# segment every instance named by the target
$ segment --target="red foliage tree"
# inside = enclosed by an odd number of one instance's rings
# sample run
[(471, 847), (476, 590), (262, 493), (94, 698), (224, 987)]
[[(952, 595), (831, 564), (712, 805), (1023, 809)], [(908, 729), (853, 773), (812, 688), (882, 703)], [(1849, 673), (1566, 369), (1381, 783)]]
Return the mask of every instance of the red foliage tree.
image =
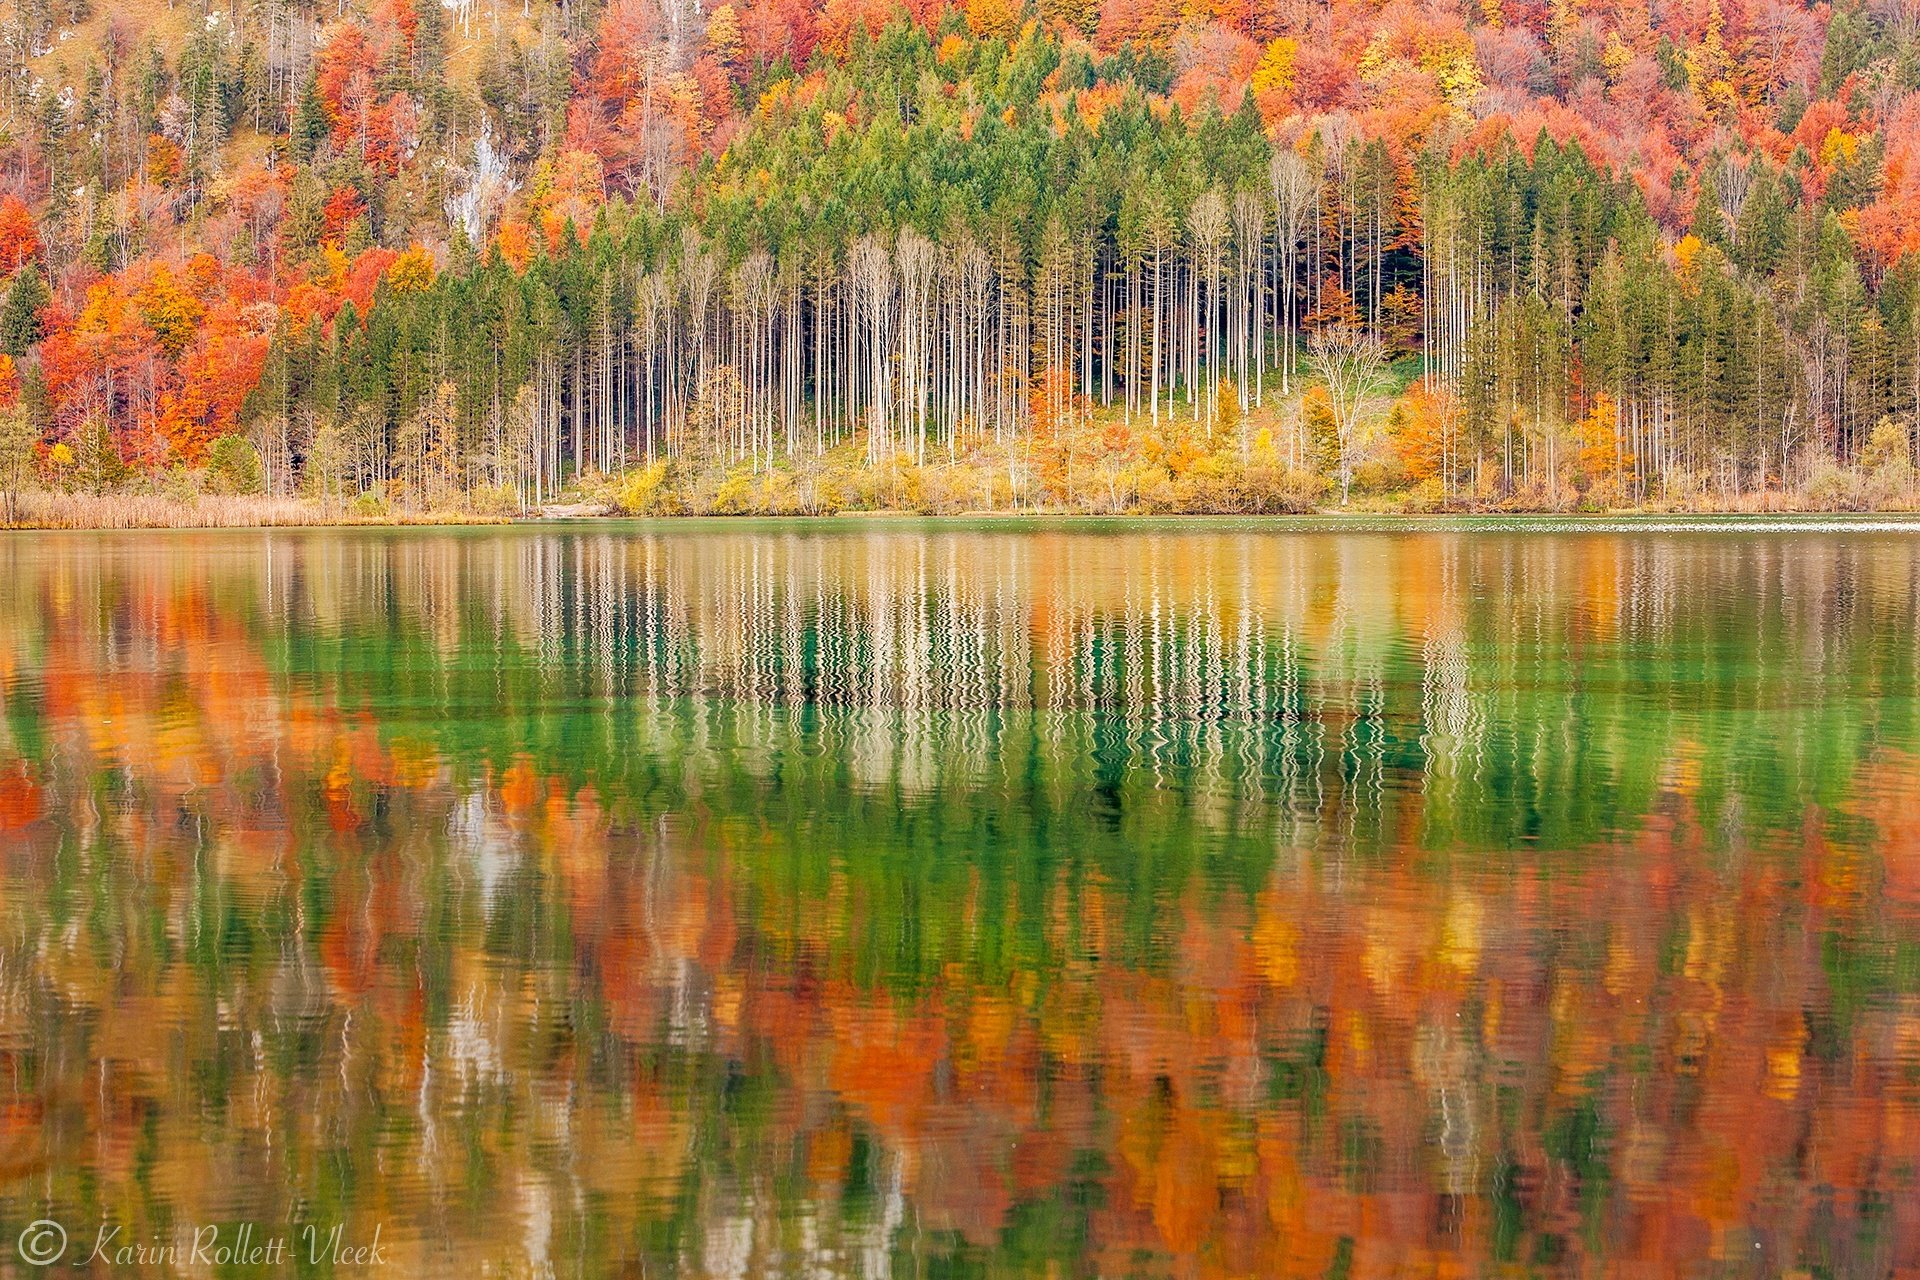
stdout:
[(350, 185), (345, 185), (333, 190), (323, 207), (324, 235), (328, 241), (338, 242), (352, 222), (367, 212), (366, 202), (357, 189)]

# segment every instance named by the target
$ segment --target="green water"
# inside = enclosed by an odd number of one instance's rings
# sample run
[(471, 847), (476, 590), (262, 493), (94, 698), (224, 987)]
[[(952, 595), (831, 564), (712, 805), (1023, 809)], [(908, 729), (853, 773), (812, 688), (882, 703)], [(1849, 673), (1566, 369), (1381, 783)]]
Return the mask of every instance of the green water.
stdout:
[(0, 551), (0, 1270), (13, 1275), (63, 1232), (61, 1261), (130, 1274), (1169, 1276), (1488, 1274), (1876, 1275), (1920, 1266), (1920, 527), (1889, 521), (1353, 521), (1254, 522), (702, 522), (449, 531), (10, 535)]

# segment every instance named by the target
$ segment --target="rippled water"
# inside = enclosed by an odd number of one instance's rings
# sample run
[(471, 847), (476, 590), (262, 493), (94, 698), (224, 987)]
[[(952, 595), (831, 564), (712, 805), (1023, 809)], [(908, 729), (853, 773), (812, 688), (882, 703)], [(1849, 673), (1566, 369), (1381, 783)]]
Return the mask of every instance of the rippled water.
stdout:
[(70, 1261), (99, 1242), (183, 1248), (198, 1234), (377, 1242), (389, 1274), (821, 1276), (1623, 1273), (1876, 1275), (1920, 1265), (1920, 654), (1915, 632), (1920, 536), (1897, 524), (1537, 526), (977, 526), (823, 522), (418, 532), (9, 536), (0, 548), (0, 1269), (17, 1269), (33, 1219), (60, 1224)]

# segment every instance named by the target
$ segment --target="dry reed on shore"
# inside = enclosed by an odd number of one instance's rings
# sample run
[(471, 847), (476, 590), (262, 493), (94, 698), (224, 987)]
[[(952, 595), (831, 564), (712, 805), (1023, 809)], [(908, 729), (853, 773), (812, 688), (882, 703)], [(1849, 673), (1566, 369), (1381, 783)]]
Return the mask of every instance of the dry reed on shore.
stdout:
[(100, 494), (39, 491), (19, 494), (14, 508), (14, 527), (32, 529), (113, 529), (172, 528), (191, 529), (273, 527), (475, 523), (498, 523), (501, 517), (449, 511), (360, 513), (346, 507), (297, 498), (225, 495), (202, 495), (186, 500), (158, 495), (114, 493)]

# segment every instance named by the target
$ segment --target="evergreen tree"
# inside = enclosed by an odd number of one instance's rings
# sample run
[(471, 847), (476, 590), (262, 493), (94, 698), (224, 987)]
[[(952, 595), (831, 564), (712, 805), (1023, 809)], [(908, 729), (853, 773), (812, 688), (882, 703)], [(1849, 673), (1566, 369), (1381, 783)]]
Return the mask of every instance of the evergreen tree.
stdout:
[(44, 336), (42, 317), (51, 299), (47, 284), (37, 264), (29, 262), (16, 275), (6, 294), (4, 306), (0, 306), (0, 351), (19, 359)]

